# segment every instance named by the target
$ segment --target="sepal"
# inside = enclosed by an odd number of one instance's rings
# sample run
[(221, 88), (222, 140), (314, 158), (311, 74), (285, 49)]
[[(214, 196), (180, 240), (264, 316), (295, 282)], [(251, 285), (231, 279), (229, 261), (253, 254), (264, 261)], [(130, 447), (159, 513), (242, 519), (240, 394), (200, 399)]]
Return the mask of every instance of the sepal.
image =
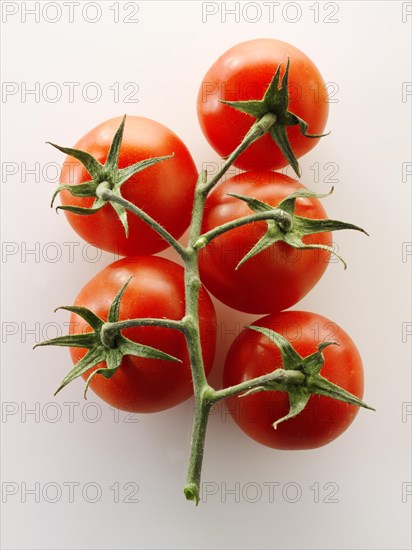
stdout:
[(59, 150), (61, 152), (78, 160), (85, 168), (90, 175), (96, 174), (96, 175), (101, 173), (103, 169), (103, 165), (87, 152), (72, 148), (62, 147), (51, 142), (45, 142), (48, 144)]
[(91, 180), (82, 184), (76, 185), (72, 185), (64, 184), (59, 186), (54, 193), (52, 197), (51, 204), (50, 206), (53, 207), (55, 199), (59, 193), (63, 190), (68, 190), (73, 196), (80, 197), (91, 197), (95, 196), (96, 191), (97, 187), (97, 183)]
[(99, 331), (104, 323), (99, 317), (87, 308), (80, 306), (60, 306), (54, 310), (55, 312), (59, 310), (65, 310), (76, 314), (88, 323), (91, 327), (95, 329), (95, 331)]
[(309, 400), (311, 394), (307, 389), (302, 387), (303, 388), (290, 389), (288, 393), (289, 397), (289, 410), (288, 414), (281, 418), (277, 420), (273, 423), (273, 428), (277, 429), (278, 425), (283, 422), (296, 416), (303, 411), (307, 404)]
[(173, 155), (144, 159), (134, 164), (121, 169), (118, 167), (120, 150), (122, 142), (126, 116), (124, 116), (120, 125), (116, 132), (112, 142), (104, 165), (87, 152), (72, 148), (63, 147), (47, 142), (60, 151), (79, 160), (91, 177), (91, 180), (78, 185), (62, 184), (57, 188), (52, 197), (51, 206), (53, 206), (56, 197), (62, 190), (67, 190), (75, 197), (95, 197), (94, 203), (91, 208), (87, 208), (70, 205), (58, 206), (55, 210), (62, 210), (79, 215), (92, 215), (99, 211), (108, 203), (112, 206), (124, 228), (126, 237), (128, 237), (128, 222), (126, 209), (113, 200), (105, 200), (100, 193), (102, 186), (108, 189), (117, 196), (121, 196), (121, 186), (137, 173), (165, 160), (170, 159)]
[[(123, 336), (119, 330), (111, 331), (111, 337), (103, 339), (103, 327), (105, 322), (88, 308), (77, 306), (63, 306), (55, 310), (62, 309), (76, 314), (86, 321), (93, 330), (91, 332), (62, 336), (39, 343), (34, 347), (55, 345), (60, 346), (83, 348), (88, 349), (87, 353), (80, 359), (64, 378), (57, 389), (55, 395), (74, 379), (81, 376), (101, 363), (105, 363), (105, 365), (93, 371), (87, 379), (84, 392), (85, 398), (91, 379), (98, 374), (110, 379), (120, 367), (124, 356), (129, 355), (144, 358), (181, 362), (181, 360), (158, 349), (135, 342)], [(122, 287), (111, 304), (108, 315), (108, 322), (115, 323), (119, 321), (121, 299), (130, 281), (130, 278)]]
[(288, 86), (290, 62), (288, 57), (284, 74), (280, 83), (280, 71), (281, 65), (279, 65), (262, 99), (261, 100), (233, 101), (219, 100), (223, 103), (239, 111), (255, 118), (259, 120), (265, 115), (269, 113), (276, 115), (276, 121), (270, 128), (268, 132), (272, 139), (277, 145), (288, 162), (291, 166), (298, 177), (301, 175), (299, 164), (290, 145), (286, 127), (299, 125), (299, 128), (302, 135), (308, 138), (320, 138), (329, 134), (310, 134), (308, 131), (308, 123), (290, 111), (288, 110), (289, 102), (289, 91)]
[(289, 392), (289, 410), (288, 414), (274, 422), (273, 426), (275, 430), (279, 424), (298, 415), (306, 407), (311, 395), (317, 394), (325, 396), (354, 405), (373, 410), (375, 410), (354, 395), (321, 376), (320, 372), (324, 364), (323, 350), (330, 345), (337, 345), (337, 342), (323, 342), (319, 344), (316, 352), (303, 358), (298, 354), (289, 341), (276, 332), (268, 328), (251, 325), (247, 327), (263, 334), (279, 347), (284, 371), (299, 370), (305, 377), (301, 380), (282, 384), (269, 382), (264, 386), (259, 386), (241, 395), (244, 396), (256, 391), (268, 391), (277, 390)]
[(118, 170), (118, 185), (120, 186), (133, 176), (138, 173), (158, 163), (163, 161), (168, 160), (174, 157), (174, 152), (170, 155), (160, 157), (156, 157), (145, 159), (127, 167)]
[(67, 205), (68, 206), (60, 206), (56, 207), (56, 211), (62, 210), (70, 212), (75, 214), (87, 216), (87, 215), (91, 215), (96, 213), (104, 207), (106, 203), (101, 198), (96, 198), (91, 208), (86, 208)]
[(288, 163), (292, 168), (298, 178), (302, 177), (301, 176), (301, 170), (297, 159), (295, 156), (290, 144), (286, 128), (284, 125), (277, 123), (270, 128), (269, 133), (273, 140), (277, 145), (280, 149), (283, 155), (286, 159)]
[[(360, 227), (350, 223), (327, 219), (311, 219), (295, 215), (296, 198), (323, 198), (330, 195), (333, 191), (333, 187), (328, 194), (317, 193), (307, 189), (298, 190), (284, 199), (275, 207), (254, 198), (237, 194), (229, 194), (247, 203), (250, 209), (255, 212), (274, 211), (273, 219), (266, 219), (267, 231), (237, 265), (236, 270), (248, 260), (277, 242), (282, 241), (294, 248), (301, 249), (323, 249), (336, 256), (343, 264), (346, 270), (346, 263), (332, 246), (320, 244), (308, 244), (303, 242), (302, 238), (309, 235), (320, 233), (347, 229), (356, 230), (368, 235), (366, 231)], [(282, 217), (282, 211), (286, 214)]]

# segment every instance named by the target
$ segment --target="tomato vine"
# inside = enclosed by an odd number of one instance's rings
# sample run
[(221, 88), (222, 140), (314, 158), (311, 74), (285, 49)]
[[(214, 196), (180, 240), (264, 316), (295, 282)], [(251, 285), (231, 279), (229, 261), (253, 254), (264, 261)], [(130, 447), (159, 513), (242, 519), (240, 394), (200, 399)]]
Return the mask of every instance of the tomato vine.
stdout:
[[(268, 373), (238, 382), (221, 389), (215, 389), (208, 382), (205, 367), (200, 323), (199, 298), (202, 288), (201, 275), (199, 271), (199, 251), (216, 238), (243, 226), (249, 227), (258, 222), (266, 224), (266, 230), (258, 242), (239, 262), (236, 269), (249, 262), (251, 258), (280, 241), (290, 247), (306, 249), (317, 248), (334, 254), (333, 248), (325, 244), (309, 244), (303, 239), (309, 235), (344, 229), (364, 230), (352, 224), (326, 219), (311, 219), (296, 215), (295, 204), (300, 199), (318, 199), (324, 196), (305, 189), (298, 189), (288, 195), (275, 206), (254, 197), (231, 193), (232, 197), (245, 203), (251, 212), (248, 216), (234, 219), (205, 232), (202, 225), (208, 197), (227, 171), (245, 151), (261, 138), (271, 136), (295, 171), (299, 175), (299, 166), (287, 138), (286, 126), (298, 126), (303, 136), (319, 138), (308, 133), (308, 123), (288, 110), (289, 100), (288, 75), (291, 63), (288, 59), (282, 82), (279, 65), (261, 101), (224, 101), (228, 106), (256, 119), (240, 143), (228, 156), (218, 172), (210, 180), (205, 170), (200, 173), (195, 187), (188, 242), (185, 246), (153, 216), (122, 194), (122, 186), (136, 174), (153, 166), (171, 162), (170, 151), (164, 151), (163, 156), (147, 158), (120, 168), (119, 159), (127, 118), (123, 118), (114, 136), (104, 165), (84, 150), (54, 146), (78, 160), (87, 171), (92, 180), (75, 185), (63, 184), (56, 190), (53, 199), (61, 192), (66, 193), (65, 204), (59, 208), (78, 216), (93, 216), (110, 206), (121, 222), (127, 238), (129, 225), (128, 212), (145, 223), (179, 254), (184, 267), (184, 312), (180, 319), (157, 317), (120, 318), (120, 310), (130, 279), (121, 286), (114, 297), (105, 318), (89, 308), (77, 305), (63, 308), (82, 319), (89, 327), (89, 331), (52, 339), (37, 345), (57, 345), (88, 350), (64, 379), (57, 391), (79, 376), (87, 376), (86, 389), (98, 375), (109, 380), (121, 369), (124, 356), (135, 356), (150, 360), (182, 362), (179, 358), (148, 345), (128, 339), (122, 331), (152, 327), (179, 331), (186, 340), (193, 384), (195, 407), (188, 472), (184, 492), (187, 499), (199, 503), (201, 473), (208, 419), (211, 408), (216, 402), (237, 396), (242, 399), (258, 392), (286, 392), (289, 396), (289, 411), (281, 418), (273, 418), (274, 427), (301, 414), (312, 395), (326, 396), (357, 407), (371, 408), (359, 398), (321, 375), (321, 371), (325, 361), (324, 350), (336, 342), (320, 342), (315, 351), (305, 355), (299, 354), (287, 339), (270, 328), (251, 326), (247, 329), (261, 334), (279, 349), (283, 363)], [(79, 198), (87, 197), (91, 203), (88, 207), (67, 204), (67, 194)]]

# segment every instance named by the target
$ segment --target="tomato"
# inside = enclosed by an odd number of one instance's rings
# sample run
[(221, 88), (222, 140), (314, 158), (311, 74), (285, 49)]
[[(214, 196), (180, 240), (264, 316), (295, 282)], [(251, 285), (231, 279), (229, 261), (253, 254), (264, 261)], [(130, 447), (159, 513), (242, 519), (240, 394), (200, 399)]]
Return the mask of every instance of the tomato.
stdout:
[[(268, 223), (260, 221), (233, 229), (215, 238), (199, 253), (199, 267), (202, 281), (211, 293), (228, 306), (238, 310), (250, 313), (273, 313), (292, 306), (305, 296), (321, 277), (327, 267), (330, 254), (327, 250), (311, 249), (296, 249), (283, 242), (278, 242), (251, 258), (235, 270), (238, 263), (266, 232)], [(273, 206), (277, 206), (281, 200), (295, 191), (304, 187), (295, 180), (276, 172), (261, 171), (242, 173), (227, 180), (215, 188), (207, 199), (202, 228), (202, 234), (227, 222), (249, 215), (253, 213), (245, 202), (227, 194), (232, 193), (254, 197)], [(298, 198), (296, 202), (295, 213), (300, 216), (316, 219), (323, 219), (328, 217), (319, 200), (312, 198)], [(331, 233), (319, 233), (302, 238), (306, 244), (315, 244), (332, 245)]]
[[(255, 120), (252, 116), (238, 111), (219, 100), (234, 101), (261, 100), (279, 65), (282, 65), (280, 74), (282, 79), (288, 58), (290, 59), (289, 85), (289, 105), (288, 110), (308, 123), (308, 133), (313, 134), (321, 134), (325, 127), (328, 114), (328, 98), (325, 83), (319, 71), (312, 61), (301, 51), (288, 43), (273, 39), (256, 39), (238, 44), (227, 51), (212, 65), (204, 77), (198, 94), (197, 107), (199, 120), (202, 131), (210, 144), (220, 156), (226, 157), (238, 146)], [(270, 135), (266, 134), (240, 155), (234, 164), (243, 170), (268, 169), (277, 169), (286, 165), (287, 161)], [(297, 159), (312, 149), (320, 139), (302, 136), (298, 126), (287, 126), (287, 132), (291, 146)]]
[[(324, 396), (312, 395), (303, 411), (296, 416), (281, 423), (274, 430), (273, 422), (285, 416), (289, 410), (289, 400), (287, 392), (273, 391), (263, 391), (243, 397), (233, 397), (227, 400), (228, 407), (234, 419), (241, 429), (253, 439), (267, 446), (278, 449), (311, 449), (327, 444), (343, 433), (353, 421), (358, 411), (358, 407)], [(301, 356), (305, 357), (317, 351), (317, 345), (322, 342), (333, 341), (339, 344), (326, 347), (323, 351), (325, 362), (320, 372), (323, 377), (353, 394), (361, 399), (363, 394), (363, 368), (361, 358), (355, 344), (344, 330), (335, 323), (318, 314), (300, 311), (289, 311), (276, 314), (271, 314), (256, 321), (253, 325), (267, 328), (277, 332), (287, 339)], [(278, 347), (267, 336), (246, 328), (236, 339), (229, 350), (226, 361), (224, 373), (224, 386), (227, 387), (271, 372), (282, 367), (282, 359)]]
[[(176, 238), (180, 237), (189, 225), (197, 175), (196, 167), (190, 153), (179, 137), (166, 127), (151, 119), (135, 116), (127, 116), (119, 158), (119, 167), (124, 168), (144, 159), (174, 154), (173, 158), (168, 159), (151, 166), (131, 177), (121, 188), (122, 196), (141, 208), (156, 220)], [(167, 244), (155, 231), (134, 214), (128, 212), (129, 236), (125, 236), (125, 231), (116, 213), (110, 204), (106, 204), (101, 210), (94, 214), (85, 216), (66, 212), (67, 219), (75, 231), (85, 240), (102, 249), (121, 255), (151, 254), (167, 248)], [(90, 131), (76, 144), (75, 148), (88, 152), (104, 165), (114, 136), (122, 120), (119, 116), (106, 121)], [(60, 182), (76, 185), (90, 180), (90, 176), (80, 162), (72, 157), (67, 157), (62, 168)], [(62, 190), (60, 194), (62, 204), (86, 208), (91, 208), (94, 199), (89, 197), (75, 197), (67, 190)]]
[[(128, 355), (123, 356), (122, 365), (109, 380), (98, 374), (91, 379), (90, 388), (100, 397), (111, 405), (123, 410), (138, 412), (156, 412), (173, 406), (187, 399), (192, 393), (192, 378), (186, 342), (183, 334), (173, 329), (160, 327), (135, 327), (121, 331), (125, 337), (144, 345), (151, 346), (182, 360), (183, 363), (156, 359), (141, 358)], [(89, 281), (82, 289), (76, 298), (75, 305), (87, 307), (102, 319), (107, 320), (108, 311), (115, 296), (127, 280), (132, 277), (121, 300), (120, 313), (120, 320), (132, 318), (167, 318), (179, 321), (184, 315), (184, 275), (183, 268), (175, 263), (160, 257), (143, 256), (124, 258), (107, 266)], [(199, 317), (202, 347), (206, 373), (210, 372), (213, 363), (216, 335), (216, 321), (214, 307), (206, 291), (202, 288), (200, 292), (199, 305)], [(76, 314), (71, 314), (71, 333), (91, 332), (91, 327)], [(71, 348), (71, 356), (75, 364), (85, 355), (85, 348)], [(85, 379), (95, 370), (105, 366), (101, 363), (83, 375)]]

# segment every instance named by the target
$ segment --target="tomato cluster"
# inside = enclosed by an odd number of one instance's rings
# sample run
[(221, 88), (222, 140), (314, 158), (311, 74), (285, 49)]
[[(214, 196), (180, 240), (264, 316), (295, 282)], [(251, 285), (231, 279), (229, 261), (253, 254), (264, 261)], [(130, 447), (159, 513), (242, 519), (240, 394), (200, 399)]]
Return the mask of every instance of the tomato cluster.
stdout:
[[(60, 201), (70, 224), (81, 237), (100, 248), (126, 257), (106, 267), (84, 286), (71, 309), (71, 334), (90, 335), (78, 341), (93, 342), (92, 325), (108, 321), (120, 291), (122, 298), (117, 313), (119, 321), (140, 318), (181, 320), (185, 314), (184, 268), (154, 254), (166, 248), (167, 243), (139, 217), (121, 209), (117, 202), (102, 202), (99, 189), (105, 186), (157, 221), (173, 237), (178, 240), (190, 224), (198, 171), (188, 150), (176, 134), (158, 122), (130, 115), (125, 122), (115, 118), (100, 124), (81, 139), (73, 149), (62, 149), (68, 155), (61, 173)], [(258, 117), (267, 109), (277, 117), (274, 127), (235, 160), (235, 165), (244, 171), (216, 186), (206, 199), (201, 235), (253, 213), (250, 204), (263, 208), (277, 208), (293, 195), (287, 210), (297, 226), (326, 220), (327, 215), (316, 195), (308, 193), (301, 183), (274, 170), (284, 167), (290, 158), (296, 172), (296, 160), (315, 146), (326, 125), (328, 112), (327, 93), (321, 74), (311, 60), (295, 47), (278, 40), (264, 39), (241, 43), (223, 54), (207, 72), (200, 87), (197, 105), (200, 125), (208, 141), (219, 154), (226, 158), (240, 143)], [(360, 356), (350, 338), (342, 329), (314, 313), (284, 310), (296, 304), (319, 281), (328, 264), (332, 239), (329, 229), (311, 231), (292, 243), (281, 227), (264, 219), (223, 232), (198, 251), (199, 272), (202, 283), (217, 299), (239, 311), (268, 315), (253, 324), (281, 333), (303, 358), (315, 352), (330, 336), (330, 326), (334, 326), (333, 340), (340, 345), (324, 350), (323, 376), (361, 399), (363, 391), (363, 372)], [(71, 347), (72, 359), (95, 393), (112, 405), (128, 411), (155, 412), (176, 405), (192, 395), (192, 374), (185, 335), (163, 326), (139, 326), (125, 329), (122, 336), (145, 347), (145, 356), (126, 355), (105, 373), (102, 361), (87, 369), (87, 347)], [(258, 391), (241, 398), (231, 397), (227, 404), (237, 424), (251, 437), (268, 446), (282, 449), (313, 448), (333, 440), (351, 423), (358, 410), (355, 405), (335, 401), (323, 395), (312, 395), (304, 411), (275, 430), (272, 422), (288, 413), (288, 392)], [(282, 358), (277, 346), (266, 335), (246, 329), (234, 341), (228, 353), (224, 373), (224, 386), (232, 386), (283, 367)], [(205, 371), (207, 376), (213, 364), (216, 336), (216, 314), (206, 288), (200, 288), (198, 318)], [(260, 242), (276, 235), (277, 241), (269, 242), (245, 262), (245, 256)], [(179, 360), (174, 362), (151, 356), (147, 350), (152, 347)], [(90, 377), (95, 370), (104, 375)]]

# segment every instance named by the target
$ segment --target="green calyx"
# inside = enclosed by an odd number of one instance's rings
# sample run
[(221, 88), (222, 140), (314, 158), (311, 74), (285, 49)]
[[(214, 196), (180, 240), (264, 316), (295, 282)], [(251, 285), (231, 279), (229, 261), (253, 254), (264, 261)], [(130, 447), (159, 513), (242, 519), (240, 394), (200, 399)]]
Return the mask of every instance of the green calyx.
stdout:
[(120, 169), (118, 164), (126, 117), (125, 115), (112, 141), (106, 161), (104, 165), (88, 153), (77, 149), (63, 147), (47, 142), (60, 151), (79, 160), (92, 178), (88, 181), (77, 185), (63, 184), (58, 187), (53, 195), (51, 203), (52, 208), (56, 197), (62, 190), (68, 190), (74, 197), (94, 197), (94, 202), (90, 208), (86, 208), (74, 206), (58, 206), (55, 210), (63, 210), (80, 215), (88, 215), (95, 214), (108, 203), (112, 206), (124, 228), (126, 236), (128, 236), (128, 227), (127, 212), (125, 207), (113, 201), (106, 201), (101, 195), (101, 189), (109, 189), (116, 195), (121, 197), (121, 186), (137, 173), (161, 161), (172, 158), (174, 155), (145, 159), (127, 167)]
[(289, 94), (288, 83), (290, 63), (288, 58), (284, 75), (280, 83), (280, 71), (281, 65), (279, 65), (274, 76), (265, 93), (263, 99), (259, 100), (237, 101), (229, 101), (221, 100), (221, 102), (258, 119), (262, 118), (265, 114), (270, 113), (276, 115), (276, 122), (272, 125), (268, 131), (273, 140), (278, 146), (298, 177), (300, 177), (301, 173), (299, 165), (290, 145), (286, 129), (285, 127), (299, 125), (301, 134), (308, 138), (319, 138), (329, 134), (311, 134), (307, 132), (308, 128), (308, 124), (302, 119), (288, 110), (289, 102)]
[(298, 190), (287, 197), (275, 208), (255, 198), (237, 194), (229, 194), (245, 202), (246, 202), (250, 209), (257, 213), (273, 212), (273, 219), (266, 219), (267, 227), (266, 233), (242, 259), (237, 266), (236, 269), (251, 258), (277, 242), (282, 241), (294, 248), (301, 249), (322, 249), (328, 251), (337, 257), (341, 260), (346, 270), (346, 263), (338, 253), (331, 246), (320, 244), (307, 244), (302, 241), (303, 237), (308, 235), (325, 232), (347, 229), (351, 229), (363, 232), (367, 235), (365, 230), (355, 225), (335, 220), (325, 219), (311, 219), (298, 216), (295, 213), (296, 198), (322, 198), (328, 196), (333, 192), (333, 187), (328, 194), (321, 194), (305, 189)]
[(322, 395), (353, 405), (359, 406), (371, 410), (375, 410), (354, 395), (321, 376), (320, 372), (324, 364), (323, 350), (330, 345), (339, 345), (335, 342), (324, 342), (319, 344), (316, 352), (306, 357), (301, 357), (287, 340), (275, 331), (260, 326), (248, 326), (247, 328), (254, 330), (263, 334), (276, 344), (281, 354), (285, 376), (283, 382), (268, 382), (252, 389), (240, 395), (242, 397), (258, 391), (287, 391), (289, 395), (289, 411), (287, 415), (275, 421), (272, 427), (276, 429), (279, 424), (298, 415), (306, 406), (311, 395)]
[[(117, 371), (121, 364), (123, 356), (130, 355), (145, 358), (182, 362), (179, 359), (152, 347), (136, 343), (123, 336), (119, 331), (114, 330), (111, 324), (110, 337), (105, 329), (106, 323), (94, 313), (85, 307), (75, 306), (63, 306), (56, 309), (61, 309), (69, 311), (78, 315), (92, 327), (93, 332), (62, 336), (39, 343), (34, 347), (55, 345), (59, 346), (85, 348), (89, 350), (86, 354), (65, 377), (57, 389), (55, 395), (63, 388), (73, 380), (81, 376), (92, 368), (104, 362), (104, 366), (93, 371), (87, 380), (84, 392), (85, 399), (89, 384), (94, 376), (98, 374), (110, 379)], [(113, 301), (109, 310), (107, 323), (119, 323), (119, 315), (121, 298), (131, 279), (129, 279), (120, 290)]]

